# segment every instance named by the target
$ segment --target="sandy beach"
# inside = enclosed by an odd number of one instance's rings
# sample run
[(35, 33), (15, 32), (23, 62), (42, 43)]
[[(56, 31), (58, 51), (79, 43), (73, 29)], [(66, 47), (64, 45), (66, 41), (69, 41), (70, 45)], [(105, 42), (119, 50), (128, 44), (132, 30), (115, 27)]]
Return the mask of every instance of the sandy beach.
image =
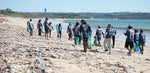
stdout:
[[(56, 33), (56, 32), (55, 28), (52, 32), (52, 37), (48, 39), (50, 40), (45, 40), (44, 33), (42, 33), (42, 36), (38, 36), (38, 32), (35, 26), (33, 36), (30, 36), (28, 32), (27, 31), (27, 24), (26, 24), (29, 19), (22, 18), (6, 17), (5, 16), (5, 20), (9, 20), (1, 23), (0, 24), (0, 73), (30, 73), (42, 73), (43, 70), (47, 73), (150, 73), (150, 52), (149, 54), (150, 48), (150, 44), (146, 44), (144, 48), (145, 48), (144, 53), (143, 55), (139, 53), (135, 52), (132, 51), (132, 56), (128, 56), (127, 54), (128, 50), (124, 48), (125, 40), (120, 40), (116, 39), (116, 44), (115, 48), (112, 49), (112, 53), (110, 56), (108, 52), (103, 53), (105, 52), (104, 51), (103, 47), (100, 47), (94, 46), (93, 40), (94, 42), (94, 38), (92, 35), (92, 49), (89, 49), (86, 53), (82, 52), (83, 48), (82, 44), (80, 45), (75, 46), (73, 41), (68, 40), (68, 35), (64, 29), (62, 32), (62, 39), (58, 39)], [(11, 66), (10, 70), (6, 67)], [(101, 41), (102, 42), (104, 41), (104, 37)], [(32, 21), (36, 20), (38, 19), (32, 19), (34, 20)]]

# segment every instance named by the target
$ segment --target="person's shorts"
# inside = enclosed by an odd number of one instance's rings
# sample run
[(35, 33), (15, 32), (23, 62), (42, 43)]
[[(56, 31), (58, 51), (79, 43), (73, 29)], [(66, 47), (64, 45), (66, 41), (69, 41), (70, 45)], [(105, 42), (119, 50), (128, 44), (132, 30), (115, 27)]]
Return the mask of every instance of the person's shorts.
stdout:
[(145, 44), (143, 43), (139, 43), (139, 46), (145, 46)]
[(45, 33), (48, 33), (50, 31), (46, 30), (45, 29)]
[(133, 42), (130, 42), (126, 41), (125, 46), (125, 48), (128, 48), (130, 45), (130, 49), (134, 48), (133, 47)]
[(97, 40), (100, 41), (101, 39), (101, 37), (97, 37)]

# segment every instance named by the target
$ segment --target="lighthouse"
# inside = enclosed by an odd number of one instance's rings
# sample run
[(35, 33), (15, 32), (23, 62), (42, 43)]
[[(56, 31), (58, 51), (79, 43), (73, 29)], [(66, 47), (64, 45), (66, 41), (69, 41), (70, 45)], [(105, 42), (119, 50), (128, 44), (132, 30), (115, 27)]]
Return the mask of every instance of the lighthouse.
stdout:
[(45, 13), (45, 15), (47, 11), (46, 7), (44, 10)]

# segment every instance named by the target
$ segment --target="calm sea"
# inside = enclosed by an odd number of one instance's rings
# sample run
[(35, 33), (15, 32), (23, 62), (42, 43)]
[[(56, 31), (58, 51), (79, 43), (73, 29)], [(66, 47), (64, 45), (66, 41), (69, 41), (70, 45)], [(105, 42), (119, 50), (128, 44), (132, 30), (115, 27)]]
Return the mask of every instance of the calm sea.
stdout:
[[(137, 30), (144, 29), (144, 32), (146, 36), (146, 43), (150, 43), (150, 36), (149, 38), (150, 34), (150, 19), (93, 19), (89, 20), (86, 20), (88, 24), (92, 27), (92, 33), (94, 36), (98, 25), (101, 25), (102, 27), (103, 32), (105, 32), (106, 28), (108, 24), (112, 24), (116, 30), (117, 32), (116, 39), (118, 39), (125, 40), (126, 38), (123, 33), (125, 32), (128, 25), (132, 25), (134, 29), (139, 29)], [(74, 25), (76, 22), (80, 22), (82, 20), (64, 20), (65, 23), (72, 22)]]

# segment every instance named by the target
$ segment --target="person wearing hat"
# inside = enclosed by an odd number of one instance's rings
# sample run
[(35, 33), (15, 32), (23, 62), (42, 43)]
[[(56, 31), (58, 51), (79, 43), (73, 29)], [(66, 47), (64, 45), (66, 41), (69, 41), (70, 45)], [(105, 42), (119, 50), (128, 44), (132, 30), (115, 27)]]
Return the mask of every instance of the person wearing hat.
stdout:
[(96, 36), (98, 41), (98, 45), (101, 46), (100, 39), (101, 41), (101, 38), (102, 34), (104, 38), (104, 34), (101, 28), (101, 25), (98, 25), (98, 29), (96, 31)]
[[(134, 38), (134, 30), (133, 30), (131, 25), (129, 25), (128, 28), (124, 34), (126, 35), (124, 36), (127, 36), (125, 44), (125, 48), (127, 48), (129, 52), (128, 51), (129, 56), (131, 56), (132, 48), (133, 48)], [(129, 48), (130, 45), (130, 50)]]
[[(110, 25), (109, 23), (105, 33), (106, 37), (105, 36), (104, 44), (105, 52), (108, 51), (108, 49), (109, 48), (109, 54), (111, 54), (111, 42), (113, 34), (113, 31), (111, 23)], [(109, 45), (109, 47), (107, 49), (107, 45), (106, 47), (108, 41)]]

